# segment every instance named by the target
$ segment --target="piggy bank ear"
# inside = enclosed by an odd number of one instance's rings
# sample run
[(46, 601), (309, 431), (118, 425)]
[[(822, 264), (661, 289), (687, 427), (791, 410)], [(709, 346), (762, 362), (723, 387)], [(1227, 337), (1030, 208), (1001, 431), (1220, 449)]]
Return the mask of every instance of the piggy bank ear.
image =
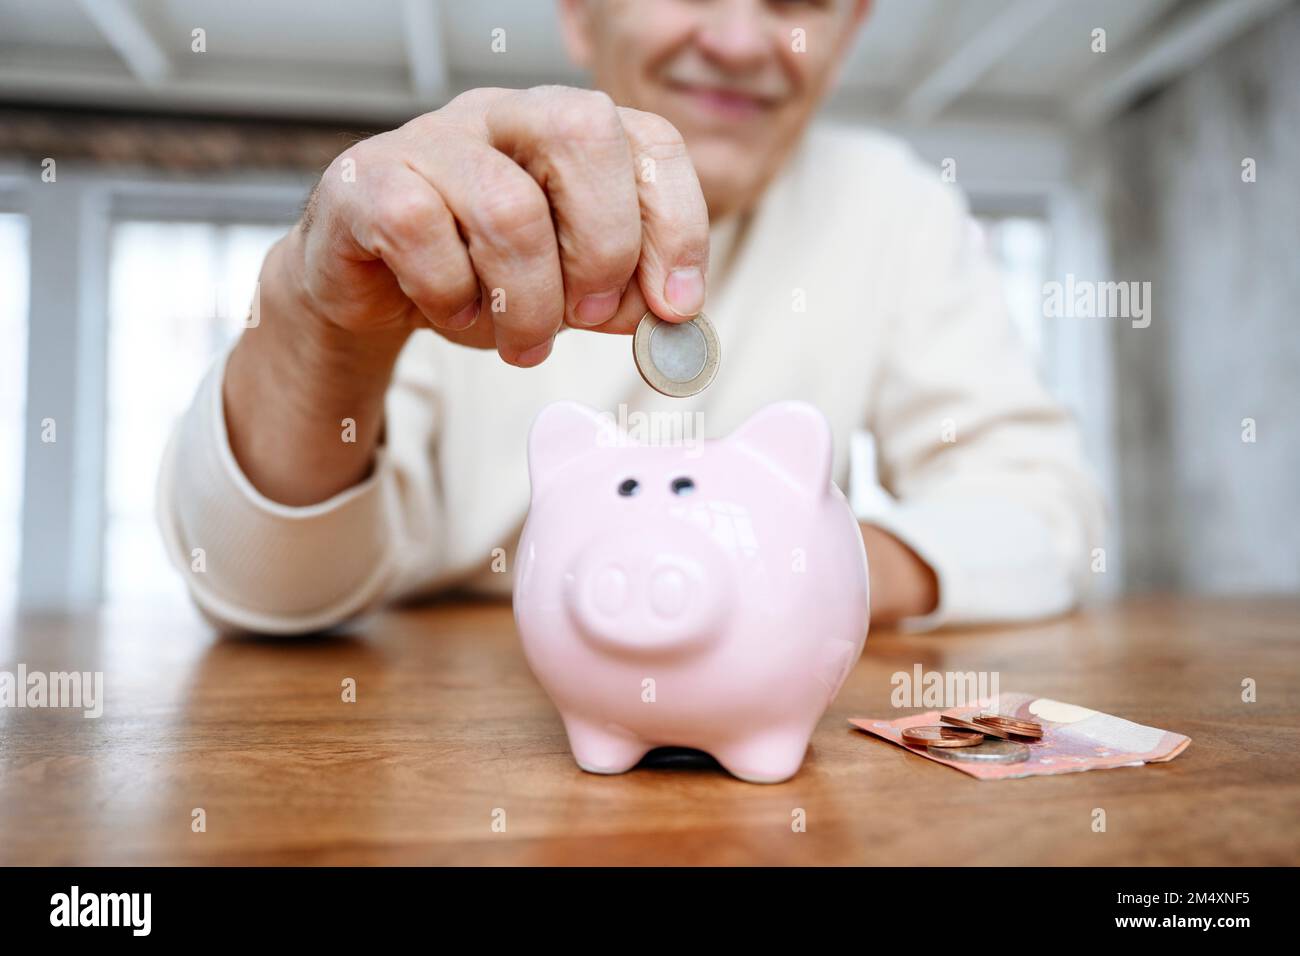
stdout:
[(766, 406), (754, 414), (728, 436), (727, 441), (764, 460), (785, 479), (806, 493), (824, 494), (829, 486), (833, 452), (833, 442), (830, 427), (823, 414), (813, 406), (804, 402), (786, 401)]
[(534, 490), (562, 466), (601, 447), (610, 447), (615, 441), (617, 430), (611, 416), (602, 414), (584, 405), (570, 401), (561, 401), (546, 406), (539, 412), (531, 428), (528, 444), (528, 456), (530, 480)]

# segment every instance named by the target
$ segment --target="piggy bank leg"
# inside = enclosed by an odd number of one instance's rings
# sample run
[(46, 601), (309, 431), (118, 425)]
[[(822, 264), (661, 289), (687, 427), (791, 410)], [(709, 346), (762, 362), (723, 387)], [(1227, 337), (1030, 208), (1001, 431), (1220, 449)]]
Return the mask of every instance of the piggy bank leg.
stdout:
[(712, 754), (725, 769), (738, 778), (753, 783), (778, 783), (789, 779), (798, 771), (802, 763), (811, 733), (807, 728), (781, 728), (760, 731), (712, 750)]
[(650, 749), (651, 745), (628, 734), (572, 717), (565, 717), (564, 721), (572, 753), (579, 766), (587, 772), (603, 774), (616, 774), (625, 772), (635, 766)]

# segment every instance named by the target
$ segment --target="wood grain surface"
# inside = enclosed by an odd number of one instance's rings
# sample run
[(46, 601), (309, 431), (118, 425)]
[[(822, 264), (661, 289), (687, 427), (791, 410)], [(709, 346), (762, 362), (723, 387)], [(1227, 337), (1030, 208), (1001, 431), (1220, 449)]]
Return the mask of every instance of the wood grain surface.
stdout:
[[(0, 637), (0, 669), (103, 671), (106, 708), (98, 720), (71, 709), (0, 709), (0, 864), (1300, 864), (1300, 602), (1280, 599), (1186, 600), (1167, 598), (1125, 603), (1042, 624), (918, 635), (877, 632), (814, 737), (804, 765), (793, 781), (771, 787), (742, 783), (705, 760), (673, 755), (615, 778), (587, 775), (572, 762), (558, 715), (525, 665), (508, 605), (452, 602), (387, 612), (360, 623), (344, 636), (306, 640), (219, 639), (187, 609), (112, 609), (91, 617), (11, 619)], [(1024, 690), (1191, 736), (1189, 749), (1169, 764), (983, 783), (850, 728), (848, 716), (902, 716), (890, 706), (891, 675), (920, 663), (925, 670), (997, 670), (1003, 691)], [(1242, 702), (1244, 678), (1257, 681), (1258, 702)], [(1106, 809), (1107, 831), (1092, 832), (1092, 811)], [(356, 703), (341, 700), (344, 679), (356, 680)], [(194, 809), (205, 811), (206, 832), (191, 830)], [(806, 832), (792, 831), (795, 810), (806, 815)]]

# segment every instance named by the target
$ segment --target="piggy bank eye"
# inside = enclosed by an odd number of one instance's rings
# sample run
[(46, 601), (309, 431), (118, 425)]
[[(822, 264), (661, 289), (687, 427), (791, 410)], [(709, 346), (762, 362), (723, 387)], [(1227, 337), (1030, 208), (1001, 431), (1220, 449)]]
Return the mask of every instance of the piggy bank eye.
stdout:
[(622, 481), (618, 487), (618, 492), (620, 496), (630, 497), (636, 494), (639, 490), (639, 482), (633, 478), (629, 478)]
[(692, 479), (688, 477), (678, 477), (672, 481), (671, 486), (672, 493), (679, 496), (691, 494), (694, 491), (695, 485)]

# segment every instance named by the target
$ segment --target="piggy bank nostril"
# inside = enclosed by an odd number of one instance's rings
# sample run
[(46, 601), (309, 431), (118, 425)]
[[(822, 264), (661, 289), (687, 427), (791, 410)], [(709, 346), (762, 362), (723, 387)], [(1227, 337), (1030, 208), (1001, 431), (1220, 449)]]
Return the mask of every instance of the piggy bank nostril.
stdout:
[(627, 594), (627, 577), (621, 568), (610, 566), (599, 571), (593, 582), (592, 599), (597, 609), (605, 615), (614, 616), (620, 613), (624, 608)]
[(662, 618), (676, 618), (686, 609), (688, 598), (688, 585), (685, 575), (677, 568), (664, 568), (655, 573), (650, 584), (650, 605), (655, 614)]

